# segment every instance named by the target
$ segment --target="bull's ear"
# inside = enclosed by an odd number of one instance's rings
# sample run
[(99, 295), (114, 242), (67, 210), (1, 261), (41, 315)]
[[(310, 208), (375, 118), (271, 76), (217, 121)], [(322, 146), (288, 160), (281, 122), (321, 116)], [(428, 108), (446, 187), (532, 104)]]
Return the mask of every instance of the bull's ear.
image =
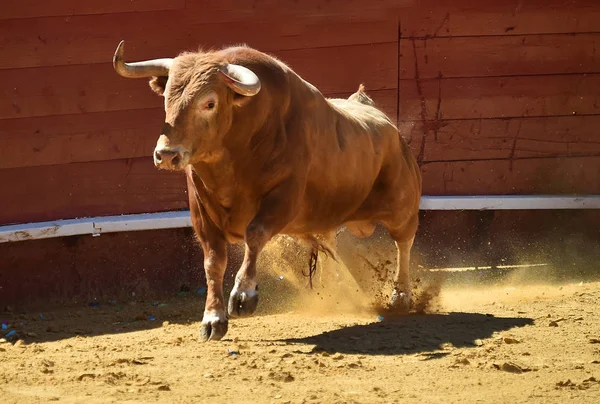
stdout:
[(150, 79), (149, 84), (152, 90), (159, 95), (163, 95), (165, 91), (166, 85), (168, 78), (167, 76), (153, 76), (151, 80)]

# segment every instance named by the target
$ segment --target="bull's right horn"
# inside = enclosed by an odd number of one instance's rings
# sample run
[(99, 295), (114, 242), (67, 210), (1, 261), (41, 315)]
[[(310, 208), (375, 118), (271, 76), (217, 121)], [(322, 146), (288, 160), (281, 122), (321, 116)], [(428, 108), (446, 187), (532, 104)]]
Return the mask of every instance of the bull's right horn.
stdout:
[(232, 64), (227, 64), (219, 70), (227, 85), (237, 93), (244, 96), (254, 96), (261, 90), (261, 84), (259, 78), (254, 72), (244, 66)]
[(113, 59), (113, 66), (115, 70), (119, 75), (129, 78), (140, 78), (154, 76), (168, 76), (171, 65), (174, 59), (170, 58), (156, 59), (131, 63), (126, 63), (123, 61), (124, 49), (124, 41), (122, 40), (119, 44), (115, 52)]

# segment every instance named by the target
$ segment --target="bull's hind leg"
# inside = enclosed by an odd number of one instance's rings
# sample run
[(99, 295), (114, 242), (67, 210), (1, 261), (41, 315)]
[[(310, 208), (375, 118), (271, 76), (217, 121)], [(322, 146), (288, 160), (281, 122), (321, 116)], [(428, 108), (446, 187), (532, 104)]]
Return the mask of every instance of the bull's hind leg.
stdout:
[(410, 255), (418, 225), (418, 216), (415, 216), (409, 220), (407, 224), (399, 228), (388, 228), (391, 236), (394, 240), (398, 251), (397, 268), (394, 278), (394, 288), (390, 300), (390, 305), (393, 307), (403, 311), (408, 311), (411, 306), (412, 296), (410, 278)]

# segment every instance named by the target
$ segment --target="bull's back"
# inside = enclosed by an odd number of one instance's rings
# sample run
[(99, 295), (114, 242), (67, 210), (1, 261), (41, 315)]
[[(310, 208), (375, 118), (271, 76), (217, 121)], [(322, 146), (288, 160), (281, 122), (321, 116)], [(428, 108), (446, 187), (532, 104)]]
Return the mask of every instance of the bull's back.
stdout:
[(310, 156), (310, 164), (302, 210), (293, 224), (298, 232), (311, 232), (326, 231), (342, 224), (356, 213), (372, 193), (373, 188), (382, 172), (393, 160), (398, 159), (402, 152), (397, 129), (383, 113), (374, 107), (347, 100), (324, 100), (325, 104), (318, 114), (313, 114), (311, 118), (315, 120), (314, 129), (307, 138)]

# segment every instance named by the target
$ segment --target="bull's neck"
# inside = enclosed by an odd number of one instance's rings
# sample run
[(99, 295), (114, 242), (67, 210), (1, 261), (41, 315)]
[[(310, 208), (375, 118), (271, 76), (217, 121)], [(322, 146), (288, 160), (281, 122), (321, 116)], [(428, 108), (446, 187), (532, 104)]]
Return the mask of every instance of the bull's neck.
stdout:
[(198, 162), (192, 165), (192, 169), (195, 175), (194, 183), (196, 187), (200, 193), (206, 195), (215, 202), (216, 202), (223, 208), (227, 209), (231, 207), (235, 197), (234, 193), (235, 187), (234, 165), (228, 151), (224, 149), (222, 152), (213, 154), (210, 160)]
[(204, 182), (208, 189), (215, 189), (222, 184), (226, 184), (232, 180), (233, 176), (233, 164), (230, 153), (227, 149), (223, 148), (218, 151), (212, 152), (210, 157), (192, 165), (195, 172), (202, 180)]

